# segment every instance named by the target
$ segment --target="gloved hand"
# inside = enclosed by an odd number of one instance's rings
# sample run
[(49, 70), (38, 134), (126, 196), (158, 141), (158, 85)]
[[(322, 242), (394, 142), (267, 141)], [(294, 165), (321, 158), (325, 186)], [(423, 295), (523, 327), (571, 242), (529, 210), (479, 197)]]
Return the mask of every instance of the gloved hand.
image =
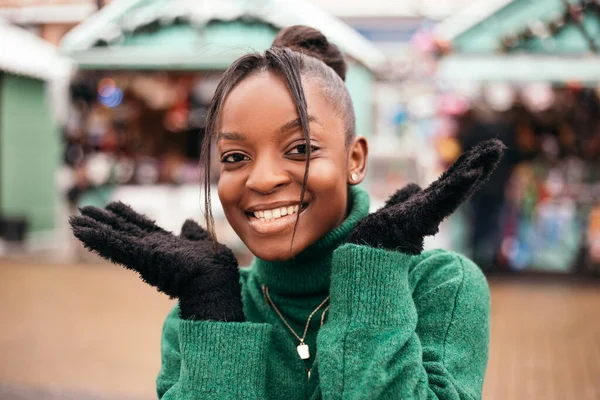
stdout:
[(182, 318), (193, 320), (244, 321), (245, 317), (243, 311), (238, 263), (232, 251), (224, 245), (214, 243), (207, 232), (195, 222), (189, 219), (182, 226), (181, 234), (177, 236), (157, 226), (154, 222), (139, 214), (121, 202), (112, 202), (104, 209), (88, 206), (80, 209), (82, 215), (72, 216), (69, 221), (75, 236), (90, 250), (95, 252), (107, 260), (120, 264), (139, 273), (143, 280), (171, 297), (179, 299)]
[(459, 158), (441, 177), (424, 190), (415, 184), (410, 184), (399, 190), (386, 202), (385, 206), (360, 221), (351, 233), (347, 242), (394, 250), (418, 256), (423, 250), (424, 237), (436, 234), (442, 221), (451, 214), (489, 178), (501, 159), (505, 148), (504, 144), (495, 138), (478, 144), (463, 154)]

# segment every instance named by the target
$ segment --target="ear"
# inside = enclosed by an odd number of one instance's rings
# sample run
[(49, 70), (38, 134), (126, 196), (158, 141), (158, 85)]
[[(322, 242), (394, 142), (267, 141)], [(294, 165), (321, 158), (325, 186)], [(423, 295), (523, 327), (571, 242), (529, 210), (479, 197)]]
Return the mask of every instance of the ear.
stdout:
[(348, 157), (347, 180), (349, 185), (355, 185), (363, 181), (366, 174), (367, 168), (368, 147), (367, 140), (361, 136), (356, 136), (353, 140), (348, 149)]

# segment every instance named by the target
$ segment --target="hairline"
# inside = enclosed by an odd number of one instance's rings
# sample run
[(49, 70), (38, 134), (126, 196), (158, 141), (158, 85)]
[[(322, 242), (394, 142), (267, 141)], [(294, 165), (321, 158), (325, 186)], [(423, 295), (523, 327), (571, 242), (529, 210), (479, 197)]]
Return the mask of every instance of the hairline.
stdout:
[[(346, 147), (349, 147), (356, 135), (355, 115), (350, 94), (345, 83), (339, 75), (330, 67), (322, 61), (314, 57), (298, 52), (293, 52), (297, 55), (304, 58), (304, 61), (310, 62), (314, 60), (322, 64), (323, 67), (330, 69), (335, 78), (339, 79), (341, 85), (346, 92), (341, 100), (347, 100), (351, 104), (340, 104), (336, 102), (334, 96), (328, 93), (326, 89), (333, 89), (332, 84), (322, 77), (316, 74), (311, 74), (309, 69), (299, 70), (303, 92), (307, 86), (305, 80), (310, 81), (317, 82), (317, 88), (321, 94), (333, 108), (335, 113), (342, 121), (344, 125), (344, 140)], [(229, 87), (227, 91), (221, 99), (221, 106), (218, 110), (217, 121), (217, 126), (220, 126), (221, 114), (222, 109), (230, 93), (243, 81), (263, 73), (267, 73), (271, 72), (275, 74), (285, 82), (287, 82), (283, 72), (274, 66), (268, 65), (262, 65), (238, 78), (238, 80)], [(295, 103), (295, 99), (286, 83), (286, 89)], [(347, 118), (344, 114), (344, 111), (351, 114)], [(217, 131), (208, 134), (218, 135)]]

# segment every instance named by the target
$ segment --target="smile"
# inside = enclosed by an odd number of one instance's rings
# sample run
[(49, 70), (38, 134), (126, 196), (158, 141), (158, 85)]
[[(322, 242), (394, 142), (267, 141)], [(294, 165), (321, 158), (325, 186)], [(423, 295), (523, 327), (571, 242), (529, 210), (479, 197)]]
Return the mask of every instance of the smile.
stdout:
[(254, 216), (260, 220), (268, 220), (280, 218), (292, 214), (297, 213), (299, 209), (299, 204), (294, 206), (282, 207), (269, 210), (259, 211), (254, 211)]
[(308, 206), (307, 204), (300, 205), (298, 204), (255, 211), (245, 213), (248, 217), (250, 225), (258, 234), (271, 234), (280, 233), (293, 227), (298, 217), (298, 213), (302, 214)]

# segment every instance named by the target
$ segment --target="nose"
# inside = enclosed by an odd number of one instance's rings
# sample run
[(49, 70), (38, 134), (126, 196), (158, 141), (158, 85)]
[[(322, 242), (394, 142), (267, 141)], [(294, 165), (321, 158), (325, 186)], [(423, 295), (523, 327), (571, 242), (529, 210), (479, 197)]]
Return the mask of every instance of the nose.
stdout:
[(246, 187), (249, 189), (262, 194), (269, 194), (278, 188), (285, 186), (291, 182), (291, 177), (290, 175), (273, 156), (263, 155), (264, 156), (255, 158), (250, 174), (246, 182)]

